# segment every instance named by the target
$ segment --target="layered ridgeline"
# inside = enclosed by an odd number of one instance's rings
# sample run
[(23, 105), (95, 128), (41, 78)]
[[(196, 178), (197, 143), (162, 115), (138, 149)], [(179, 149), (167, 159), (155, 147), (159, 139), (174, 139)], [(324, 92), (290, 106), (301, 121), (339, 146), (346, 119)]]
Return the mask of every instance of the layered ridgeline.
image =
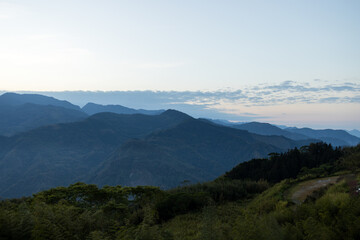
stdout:
[(355, 129), (351, 130), (347, 132), (350, 133), (352, 135), (360, 138), (360, 131)]
[(80, 110), (81, 108), (66, 101), (62, 101), (54, 98), (36, 94), (26, 94), (6, 93), (0, 96), (0, 135), (6, 136), (10, 136), (18, 133), (27, 131), (41, 126), (59, 123), (73, 122), (85, 119), (88, 115)]
[(295, 141), (279, 136), (265, 136), (253, 134), (248, 132), (220, 126), (191, 118), (174, 127), (151, 134), (142, 139), (130, 140), (113, 153), (89, 181), (101, 185), (111, 184), (112, 185), (125, 185), (129, 186), (146, 185), (160, 186), (165, 188), (174, 187), (185, 180), (193, 183), (213, 179), (239, 163), (255, 157), (264, 156), (271, 152), (282, 152), (294, 147), (303, 145), (311, 141)]
[(39, 105), (50, 105), (65, 108), (67, 109), (80, 110), (80, 107), (70, 103), (70, 102), (62, 100), (59, 100), (55, 98), (42, 95), (38, 94), (20, 94), (14, 93), (8, 92), (10, 93), (5, 93), (0, 96), (0, 105), (17, 106), (19, 106), (28, 103)]
[[(266, 157), (270, 152), (283, 152), (290, 148), (318, 141), (302, 134), (290, 132), (268, 124), (250, 123), (238, 126), (226, 127), (203, 120), (194, 119), (187, 115), (173, 110), (167, 111), (136, 110), (117, 105), (106, 105), (88, 104), (83, 109), (68, 102), (36, 94), (19, 94), (7, 93), (0, 96), (0, 121), (0, 197), (13, 197), (27, 195), (51, 187), (70, 184), (75, 181), (83, 181), (100, 185), (154, 185), (166, 188), (177, 186), (183, 182), (200, 182), (213, 179), (227, 171), (237, 164), (252, 158)], [(355, 143), (357, 139), (344, 134), (345, 141)], [(110, 111), (118, 113), (122, 111), (133, 113), (141, 112), (148, 114), (115, 114)], [(103, 112), (88, 117), (86, 111), (90, 114), (98, 111)], [(233, 128), (241, 128), (245, 131)]]
[(102, 113), (94, 115), (82, 121), (78, 122), (63, 124), (58, 124), (41, 127), (12, 137), (0, 139), (3, 143), (0, 147), (0, 197), (6, 197), (28, 195), (49, 187), (69, 184), (87, 175), (103, 161), (109, 157), (114, 150), (127, 140), (134, 138), (140, 138), (154, 131), (161, 129), (170, 127), (191, 117), (174, 111), (168, 111), (160, 115), (153, 116), (136, 114), (134, 115), (122, 115), (111, 113)]
[[(293, 140), (316, 139), (333, 145), (334, 146), (354, 146), (360, 143), (360, 138), (353, 135), (343, 130), (331, 130), (333, 129), (316, 130), (308, 128), (288, 128), (282, 129), (276, 126), (267, 123), (253, 122), (248, 123), (238, 124), (228, 123), (227, 122), (227, 126), (232, 127), (237, 129), (246, 130), (252, 133), (264, 135), (272, 135), (283, 136)], [(356, 134), (356, 129), (352, 131)], [(222, 123), (217, 121), (216, 123)]]
[(131, 115), (108, 113), (99, 113), (79, 122), (52, 125), (43, 127), (11, 137), (0, 139), (3, 143), (0, 148), (0, 197), (14, 197), (31, 194), (44, 189), (62, 185), (67, 185), (76, 181), (84, 181), (101, 185), (145, 185), (152, 184), (166, 188), (176, 186), (186, 179), (193, 182), (210, 180), (230, 169), (237, 164), (254, 157), (265, 157), (270, 152), (283, 152), (290, 148), (303, 145), (310, 142), (310, 140), (298, 142), (279, 136), (263, 136), (194, 119), (187, 115), (173, 110), (169, 110), (159, 115), (147, 115), (135, 114)]
[(67, 101), (55, 99), (55, 98), (37, 94), (27, 94), (5, 93), (0, 96), (0, 135), (5, 136), (10, 136), (43, 126), (60, 123), (68, 123), (82, 120), (91, 115), (103, 112), (109, 112), (121, 114), (135, 114), (156, 115), (165, 111), (163, 110), (149, 110), (128, 108), (120, 105), (101, 105), (93, 103), (88, 103), (82, 108)]
[(293, 133), (302, 134), (307, 136), (311, 138), (314, 138), (319, 139), (325, 142), (330, 143), (335, 146), (343, 146), (345, 145), (352, 146), (356, 145), (360, 143), (360, 138), (354, 136), (343, 130), (323, 129), (325, 130), (316, 130), (309, 128), (298, 128), (294, 127), (292, 128), (288, 128), (284, 129), (286, 130)]
[(160, 114), (165, 111), (163, 110), (154, 110), (136, 109), (130, 108), (120, 105), (103, 105), (92, 103), (87, 103), (83, 108), (82, 106), (82, 111), (83, 111), (88, 114), (91, 115), (102, 112), (109, 112), (121, 114), (137, 114), (156, 115)]

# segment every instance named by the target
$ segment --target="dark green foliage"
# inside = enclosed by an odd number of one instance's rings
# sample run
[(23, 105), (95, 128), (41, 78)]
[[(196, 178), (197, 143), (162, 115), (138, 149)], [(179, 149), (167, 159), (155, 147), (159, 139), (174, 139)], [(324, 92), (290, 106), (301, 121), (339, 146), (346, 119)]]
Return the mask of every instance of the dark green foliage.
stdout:
[[(270, 154), (269, 159), (256, 159), (240, 164), (230, 171), (225, 174), (225, 178), (236, 179), (248, 179), (257, 180), (264, 179), (270, 182), (278, 182), (287, 178), (296, 178), (302, 169), (306, 172), (305, 168), (310, 169), (318, 167), (323, 164), (333, 164), (345, 153), (339, 148), (333, 148), (332, 146), (325, 143), (313, 143), (308, 146), (298, 149), (296, 148), (285, 153), (277, 154)], [(321, 173), (325, 171), (327, 165), (323, 165), (325, 169), (320, 169)], [(326, 170), (332, 171), (331, 166)]]
[[(204, 213), (205, 224), (203, 230), (203, 234), (208, 234), (214, 222), (210, 219), (214, 212), (214, 204), (247, 198), (266, 189), (268, 186), (266, 182), (235, 181), (219, 180), (218, 181), (179, 188), (169, 191), (163, 191), (155, 187), (114, 187), (106, 186), (100, 189), (95, 185), (80, 183), (73, 184), (68, 187), (59, 187), (38, 193), (31, 198), (16, 200), (7, 200), (0, 203), (0, 238), (9, 239), (102, 239), (111, 238), (118, 234), (123, 239), (172, 239), (172, 234), (156, 225), (182, 214), (193, 212), (198, 212), (205, 208)], [(207, 207), (210, 202), (212, 206)]]
[(222, 178), (213, 181), (200, 184), (196, 184), (177, 188), (170, 190), (170, 192), (181, 192), (194, 193), (203, 192), (207, 194), (211, 199), (217, 203), (222, 203), (226, 201), (235, 201), (240, 200), (251, 197), (256, 194), (260, 193), (267, 189), (270, 185), (265, 181), (258, 181), (258, 182), (246, 180), (230, 180)]
[(360, 144), (355, 147), (349, 148), (345, 148), (344, 151), (344, 156), (341, 158), (340, 158), (338, 162), (339, 168), (349, 170), (353, 172), (355, 172), (359, 170), (360, 168)]
[(20, 200), (8, 200), (0, 202), (0, 239), (30, 239), (33, 223), (34, 225), (34, 218), (33, 214), (30, 209), (29, 203), (25, 198)]
[[(312, 193), (305, 202), (299, 205), (289, 202), (286, 195), (300, 179), (291, 180), (287, 178), (271, 187), (264, 181), (241, 180), (222, 177), (212, 182), (185, 186), (166, 191), (153, 187), (136, 187), (106, 186), (100, 189), (95, 185), (80, 183), (73, 184), (68, 187), (59, 187), (40, 192), (29, 198), (0, 201), (0, 239), (74, 239), (78, 240), (99, 239), (148, 239), (165, 240), (188, 239), (218, 239), (222, 240), (255, 239), (360, 239), (360, 198), (353, 188), (359, 185), (359, 175), (346, 173), (337, 183)], [(357, 171), (359, 145), (357, 147), (333, 150), (341, 153), (339, 158), (319, 166), (315, 170), (310, 168), (306, 171), (324, 174), (330, 169), (347, 169)], [(321, 160), (324, 152), (328, 151), (326, 147), (317, 146), (312, 148), (312, 156), (317, 156)], [(295, 151), (309, 153), (311, 147)], [(274, 154), (271, 158), (281, 158), (280, 155)], [(315, 151), (318, 147), (326, 151)]]
[(203, 216), (202, 223), (201, 235), (201, 239), (206, 240), (215, 240), (219, 239), (219, 232), (217, 228), (216, 230), (216, 221), (217, 219), (216, 208), (213, 204), (209, 204), (209, 206), (204, 207), (204, 208), (202, 212)]
[(171, 194), (167, 193), (156, 205), (156, 209), (158, 212), (160, 221), (165, 221), (171, 219), (177, 215), (186, 213), (192, 211), (198, 210), (205, 206), (210, 198), (206, 194), (201, 192), (195, 193), (179, 192)]
[[(138, 212), (146, 212), (147, 206), (163, 193), (158, 188), (152, 187), (145, 187), (123, 188), (119, 186), (113, 187), (107, 186), (99, 190), (95, 185), (89, 185), (82, 183), (77, 183), (66, 187), (60, 187), (41, 192), (37, 194), (32, 198), (20, 200), (8, 200), (0, 202), (0, 239), (88, 239), (88, 237), (95, 238), (101, 236), (105, 238), (109, 236), (114, 236), (120, 227), (130, 223), (133, 215)], [(146, 214), (141, 214), (138, 223), (149, 222), (146, 218)]]

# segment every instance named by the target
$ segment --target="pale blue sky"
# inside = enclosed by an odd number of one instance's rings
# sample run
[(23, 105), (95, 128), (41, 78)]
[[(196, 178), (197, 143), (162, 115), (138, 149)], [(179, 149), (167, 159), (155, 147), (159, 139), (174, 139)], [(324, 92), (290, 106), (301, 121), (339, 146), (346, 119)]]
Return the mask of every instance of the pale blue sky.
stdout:
[(2, 89), (17, 90), (111, 90), (214, 90), (226, 88), (238, 88), (250, 83), (279, 82), (288, 80), (299, 81), (310, 81), (314, 79), (349, 81), (360, 81), (360, 1), (339, 0), (281, 1), (201, 1), (193, 0), (165, 1), (137, 0), (121, 1), (62, 0), (58, 1), (39, 0), (25, 1), (0, 1), (0, 39), (1, 69)]
[[(288, 80), (298, 84), (315, 86), (322, 89), (322, 94), (334, 95), (334, 99), (305, 103), (314, 108), (320, 104), (335, 104), (327, 113), (338, 110), (351, 99), (354, 106), (348, 112), (360, 112), (359, 88), (349, 92), (326, 92), (326, 85), (359, 84), (360, 77), (360, 1), (356, 0), (279, 0), (219, 1), (177, 0), (172, 1), (132, 0), (127, 1), (115, 0), (52, 0), (0, 0), (0, 91), (48, 91), (81, 90), (126, 91), (130, 90), (193, 91), (235, 91), (256, 88), (259, 84), (280, 85)], [(311, 113), (300, 107), (305, 102), (295, 97), (302, 94), (302, 88), (294, 88), (285, 92), (287, 101), (277, 101), (267, 106), (267, 110), (260, 109), (254, 97), (251, 103), (220, 101), (211, 105), (223, 111), (241, 114), (243, 108), (254, 107), (245, 111), (269, 116), (268, 110), (283, 106), (279, 112), (288, 113), (297, 106), (302, 115)], [(353, 123), (360, 122), (360, 115), (347, 115)], [(272, 120), (280, 119), (280, 114)]]

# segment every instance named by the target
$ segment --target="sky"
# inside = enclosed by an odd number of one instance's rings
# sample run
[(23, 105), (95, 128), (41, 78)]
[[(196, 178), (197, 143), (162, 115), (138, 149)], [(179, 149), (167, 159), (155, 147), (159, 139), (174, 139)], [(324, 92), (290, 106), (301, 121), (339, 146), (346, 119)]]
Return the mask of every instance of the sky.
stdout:
[[(231, 1), (193, 0), (131, 0), (127, 1), (117, 0), (31, 0), (0, 0), (0, 91), (25, 91), (55, 93), (63, 91), (94, 91), (123, 93), (138, 91), (150, 91), (154, 93), (149, 107), (161, 107), (169, 105), (156, 105), (157, 98), (162, 98), (165, 103), (201, 110), (198, 115), (207, 111), (218, 112), (230, 120), (249, 119), (289, 125), (299, 125), (320, 128), (360, 128), (360, 0), (272, 0)], [(98, 102), (105, 103), (104, 98), (97, 98)], [(82, 105), (87, 99), (77, 102)], [(132, 104), (141, 108), (140, 103)]]

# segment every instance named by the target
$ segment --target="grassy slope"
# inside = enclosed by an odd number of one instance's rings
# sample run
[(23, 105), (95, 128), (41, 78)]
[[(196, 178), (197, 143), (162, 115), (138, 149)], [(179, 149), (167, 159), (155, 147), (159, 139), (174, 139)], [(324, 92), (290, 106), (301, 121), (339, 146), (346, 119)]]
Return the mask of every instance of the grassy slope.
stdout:
[[(316, 179), (308, 181), (284, 180), (252, 199), (239, 202), (231, 202), (216, 206), (205, 207), (202, 211), (178, 216), (171, 220), (161, 226), (162, 229), (173, 234), (174, 239), (206, 239), (205, 235), (209, 234), (215, 239), (289, 239), (290, 236), (293, 239), (316, 239), (316, 235), (321, 239), (329, 239), (338, 237), (338, 233), (334, 230), (333, 233), (331, 228), (338, 227), (338, 221), (328, 222), (327, 216), (328, 210), (333, 211), (348, 211), (356, 199), (358, 203), (360, 198), (352, 196), (347, 180), (344, 179), (325, 189), (323, 195), (318, 197), (315, 202), (310, 202), (297, 206), (288, 198), (292, 195), (288, 194), (301, 186), (310, 182), (315, 182), (320, 179)], [(320, 227), (318, 235), (308, 222), (313, 220), (313, 224)], [(348, 236), (344, 236), (344, 239), (353, 239), (354, 229)], [(352, 218), (353, 216), (347, 215), (335, 216), (335, 218), (346, 217)], [(356, 181), (360, 181), (360, 176), (358, 173)], [(299, 214), (305, 214), (309, 214), (299, 218)], [(354, 209), (358, 215), (359, 208)], [(208, 221), (209, 216), (212, 216), (212, 220)], [(359, 223), (359, 218), (354, 222)], [(308, 212), (312, 210), (312, 214)], [(346, 227), (353, 227), (349, 225)], [(319, 217), (314, 219), (315, 216)]]
[[(179, 215), (161, 225), (155, 225), (151, 228), (157, 231), (168, 232), (174, 237), (169, 239), (251, 239), (360, 239), (360, 201), (359, 194), (355, 190), (360, 185), (359, 158), (359, 147), (345, 150), (349, 154), (334, 164), (345, 167), (339, 172), (329, 172), (323, 167), (308, 170), (297, 179), (286, 179), (276, 184), (262, 193), (252, 198), (235, 202), (229, 202), (218, 205), (211, 205), (204, 208), (200, 211)], [(325, 177), (335, 177), (340, 176), (336, 183), (305, 193), (308, 197), (305, 202), (298, 205), (291, 200), (291, 195), (302, 187), (321, 180)], [(355, 174), (349, 175), (350, 172), (356, 172)]]

